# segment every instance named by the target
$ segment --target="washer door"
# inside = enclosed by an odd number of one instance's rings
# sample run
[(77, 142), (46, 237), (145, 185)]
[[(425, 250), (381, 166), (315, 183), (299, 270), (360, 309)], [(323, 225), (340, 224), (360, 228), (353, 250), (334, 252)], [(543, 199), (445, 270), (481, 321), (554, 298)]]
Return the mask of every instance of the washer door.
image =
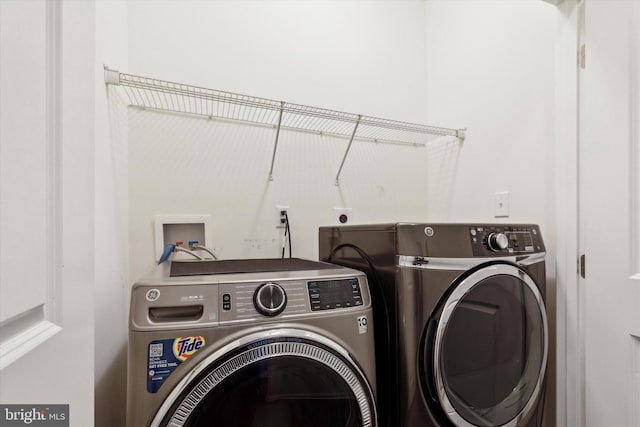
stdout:
[(233, 348), (225, 347), (201, 362), (171, 393), (152, 422), (151, 426), (192, 427), (216, 425), (224, 426), (283, 427), (343, 426), (347, 427), (376, 426), (373, 393), (365, 378), (346, 350), (332, 341), (313, 333), (292, 329), (256, 333), (234, 343)]
[(442, 409), (451, 422), (458, 426), (515, 426), (521, 420), (529, 416), (542, 390), (547, 358), (547, 319), (543, 299), (533, 280), (517, 266), (509, 264), (493, 264), (479, 269), (466, 276), (456, 284), (427, 327), (423, 338), (423, 382), (427, 393)]

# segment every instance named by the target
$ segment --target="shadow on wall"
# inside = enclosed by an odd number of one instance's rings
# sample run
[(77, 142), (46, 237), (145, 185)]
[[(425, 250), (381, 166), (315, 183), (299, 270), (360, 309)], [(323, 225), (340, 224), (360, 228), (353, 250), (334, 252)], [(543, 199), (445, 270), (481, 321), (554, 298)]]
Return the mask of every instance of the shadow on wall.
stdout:
[(98, 110), (98, 114), (104, 114), (104, 118), (97, 116), (96, 155), (95, 184), (96, 189), (95, 206), (95, 354), (94, 422), (96, 427), (125, 426), (126, 376), (127, 309), (129, 301), (129, 288), (128, 271), (129, 265), (128, 234), (128, 116), (126, 102), (114, 87), (105, 87), (105, 112)]
[(429, 221), (446, 220), (453, 216), (452, 209), (453, 196), (460, 153), (464, 143), (462, 143), (457, 139), (449, 137), (443, 137), (430, 143), (427, 147), (427, 174), (428, 178), (427, 183), (428, 215)]
[(433, 167), (436, 179), (448, 174), (446, 185), (434, 188), (447, 194), (451, 187), (459, 142), (456, 138), (446, 137), (432, 141), (435, 159), (429, 161), (429, 147), (355, 140), (340, 176), (340, 187), (334, 185), (349, 139), (285, 130), (281, 131), (273, 171), (273, 181), (268, 181), (270, 164), (273, 157), (275, 128), (135, 109), (130, 109), (129, 190), (130, 272), (132, 281), (152, 268), (154, 263), (152, 223), (155, 214), (207, 214), (212, 216), (213, 242), (208, 242), (222, 258), (263, 257), (278, 256), (281, 237), (275, 206), (289, 206), (291, 222), (296, 224), (293, 237), (297, 256), (317, 258), (317, 229), (319, 225), (337, 224), (333, 208), (353, 208), (353, 220), (373, 222), (426, 219), (427, 211), (427, 190), (429, 169)]
[[(123, 344), (114, 355), (109, 366), (103, 369), (104, 374), (100, 378), (96, 378), (95, 391), (95, 427), (109, 427), (124, 426), (126, 417), (126, 394), (127, 372), (127, 346)], [(95, 341), (99, 341), (100, 337), (98, 335)]]

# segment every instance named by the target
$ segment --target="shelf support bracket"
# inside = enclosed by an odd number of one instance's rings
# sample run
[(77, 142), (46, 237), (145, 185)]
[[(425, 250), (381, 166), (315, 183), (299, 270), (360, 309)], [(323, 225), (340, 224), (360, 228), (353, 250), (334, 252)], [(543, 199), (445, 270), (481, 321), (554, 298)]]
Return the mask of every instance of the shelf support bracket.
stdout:
[(269, 174), (269, 181), (273, 181), (273, 172), (275, 159), (277, 148), (282, 118), (284, 106), (284, 101), (280, 101), (280, 109), (278, 121), (274, 146), (271, 163)]
[(340, 166), (335, 179), (335, 185), (339, 187), (339, 178), (345, 162), (351, 147), (358, 128), (361, 119), (361, 115), (358, 115), (354, 128), (344, 155)]
[(466, 138), (466, 134), (467, 128), (464, 128), (456, 130), (456, 137), (463, 143)]
[(104, 65), (104, 73), (105, 83), (108, 84), (116, 85), (120, 85), (120, 72), (116, 70), (113, 70)]

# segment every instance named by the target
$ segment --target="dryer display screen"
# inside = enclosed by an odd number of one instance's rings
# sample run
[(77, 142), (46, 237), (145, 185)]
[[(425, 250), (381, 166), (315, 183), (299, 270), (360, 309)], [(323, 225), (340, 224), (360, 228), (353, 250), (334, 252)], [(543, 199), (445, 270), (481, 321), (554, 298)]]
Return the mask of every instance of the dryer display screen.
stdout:
[(319, 281), (312, 281), (308, 282), (308, 290), (312, 311), (352, 307), (363, 305), (362, 297), (358, 280), (356, 277), (347, 279)]

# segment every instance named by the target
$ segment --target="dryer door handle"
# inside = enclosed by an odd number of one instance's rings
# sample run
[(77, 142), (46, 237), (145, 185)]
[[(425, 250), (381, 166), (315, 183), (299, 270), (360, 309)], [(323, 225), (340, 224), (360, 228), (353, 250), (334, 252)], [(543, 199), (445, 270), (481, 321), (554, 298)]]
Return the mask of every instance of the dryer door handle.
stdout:
[(424, 342), (423, 355), (423, 366), (425, 377), (423, 380), (425, 384), (429, 395), (433, 402), (438, 402), (437, 392), (435, 388), (435, 374), (434, 359), (433, 355), (435, 338), (437, 327), (437, 322), (435, 319), (431, 318), (428, 323)]

